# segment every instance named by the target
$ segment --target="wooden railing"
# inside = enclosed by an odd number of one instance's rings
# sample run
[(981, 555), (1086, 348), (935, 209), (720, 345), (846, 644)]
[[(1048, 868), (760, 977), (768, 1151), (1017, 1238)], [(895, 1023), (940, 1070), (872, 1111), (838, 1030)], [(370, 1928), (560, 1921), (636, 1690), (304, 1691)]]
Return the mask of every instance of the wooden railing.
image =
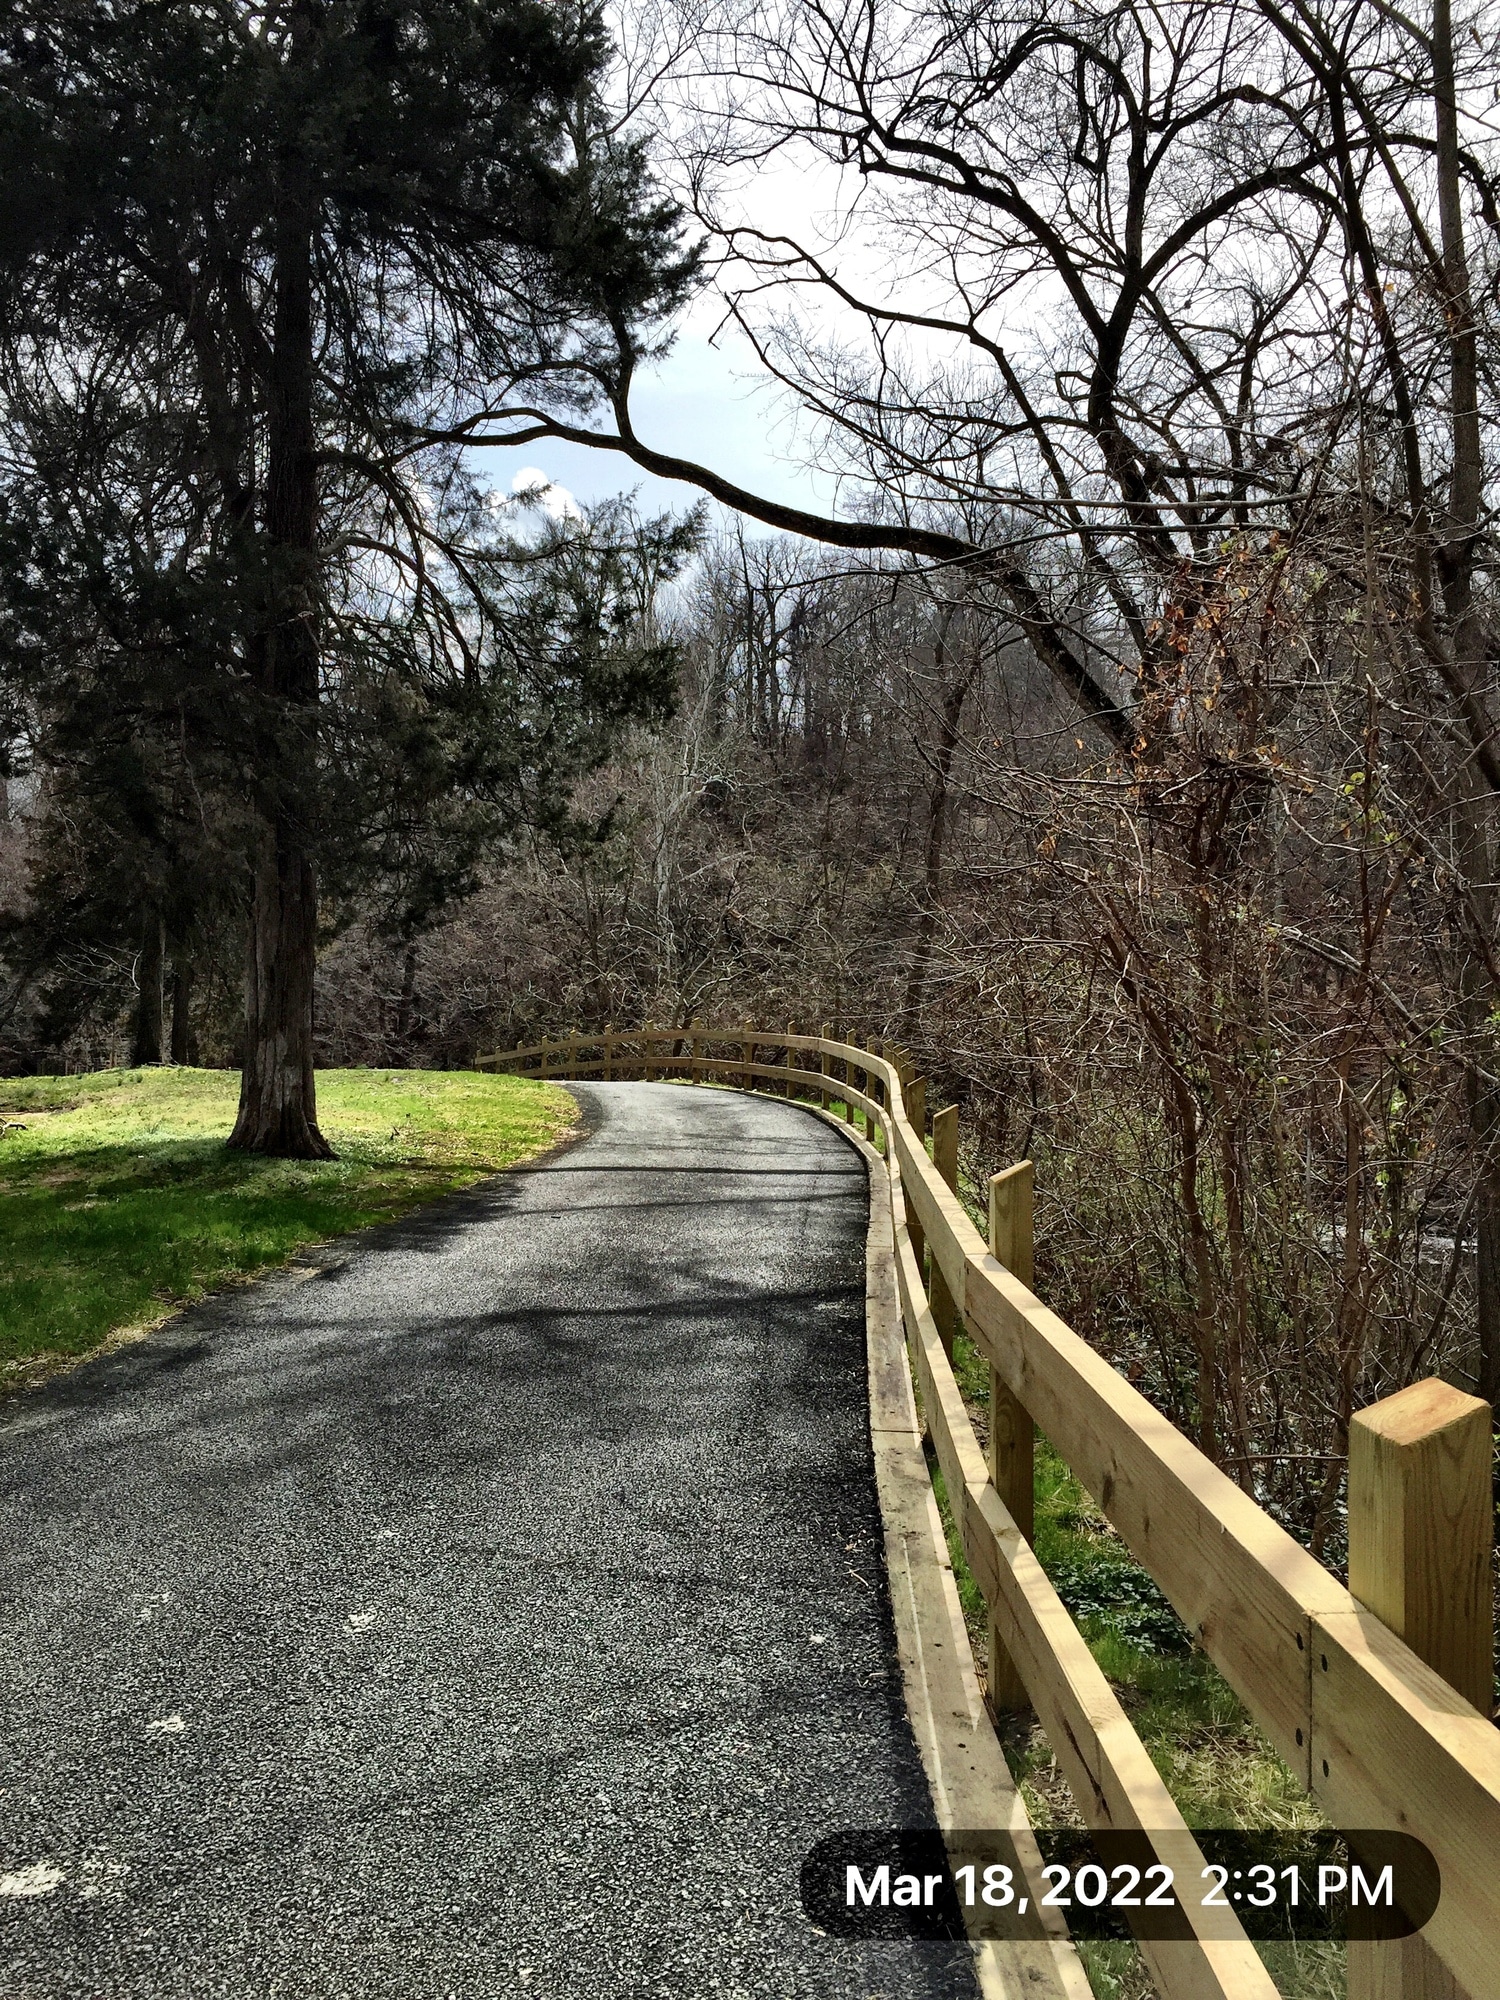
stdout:
[[(966, 1556), (990, 1609), (993, 1699), (1002, 1707), (1031, 1700), (1089, 1827), (1144, 1831), (1182, 1876), (1194, 1868), (1192, 1839), (1152, 1762), (1029, 1547), (1034, 1425), (1043, 1430), (1293, 1771), (1338, 1826), (1409, 1832), (1427, 1845), (1442, 1871), (1441, 1901), (1424, 1933), (1401, 1944), (1349, 1946), (1349, 2000), (1495, 2000), (1500, 1994), (1500, 1733), (1492, 1724), (1490, 1409), (1437, 1381), (1417, 1385), (1354, 1420), (1350, 1459), (1350, 1589), (1322, 1566), (1031, 1291), (1030, 1164), (1022, 1163), (991, 1181), (988, 1239), (979, 1233), (956, 1191), (956, 1112), (939, 1112), (928, 1157), (924, 1085), (900, 1050), (762, 1028), (708, 1029), (698, 1025), (559, 1039), (488, 1060), (490, 1066), (545, 1076), (676, 1077), (840, 1102), (887, 1159), (902, 1305), (915, 1376)], [(1141, 1944), (1163, 2000), (1264, 2000), (1276, 1991), (1236, 1922), (1212, 1929), (1205, 1913), (1195, 1943)], [(989, 1459), (979, 1448), (949, 1362), (957, 1318), (992, 1368)]]

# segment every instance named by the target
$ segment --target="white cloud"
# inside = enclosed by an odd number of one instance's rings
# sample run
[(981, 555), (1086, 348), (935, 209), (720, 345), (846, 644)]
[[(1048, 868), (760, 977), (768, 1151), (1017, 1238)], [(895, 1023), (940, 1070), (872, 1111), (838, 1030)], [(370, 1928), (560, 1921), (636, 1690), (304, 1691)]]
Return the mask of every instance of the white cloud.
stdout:
[(582, 512), (572, 493), (568, 489), (550, 481), (546, 473), (535, 467), (524, 467), (517, 471), (511, 482), (512, 493), (536, 501), (551, 520), (582, 519)]

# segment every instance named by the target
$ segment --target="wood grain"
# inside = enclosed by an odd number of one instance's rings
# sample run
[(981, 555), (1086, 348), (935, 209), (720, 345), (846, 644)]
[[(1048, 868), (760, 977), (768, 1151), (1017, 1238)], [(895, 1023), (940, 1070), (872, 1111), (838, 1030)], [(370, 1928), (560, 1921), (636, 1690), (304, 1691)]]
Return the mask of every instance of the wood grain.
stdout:
[[(897, 1264), (923, 1404), (966, 1556), (1039, 1715), (1086, 1824), (1094, 1829), (1143, 1833), (1154, 1852), (1184, 1882), (1199, 1883), (1204, 1859), (1148, 1754), (989, 1476), (930, 1312), (921, 1299), (920, 1277), (906, 1232), (897, 1232)], [(1187, 1936), (1177, 1942), (1139, 1941), (1162, 2000), (1275, 2000), (1276, 1990), (1232, 1910), (1184, 1908)]]
[(1488, 1712), (1493, 1702), (1492, 1500), (1493, 1418), (1488, 1404), (1435, 1378), (1418, 1383), (1356, 1415), (1351, 1423), (1349, 1465), (1349, 1582), (1351, 1593), (1476, 1707)]
[[(959, 1114), (957, 1106), (947, 1106), (932, 1115), (932, 1158), (935, 1171), (950, 1190), (956, 1191), (958, 1183), (958, 1158)], [(938, 1262), (934, 1260), (930, 1275), (930, 1295), (933, 1314), (945, 1351), (952, 1358), (957, 1316), (952, 1294)]]
[[(1028, 1543), (1034, 1534), (1035, 1427), (1029, 1413), (1016, 1398), (999, 1372), (990, 1366), (988, 1466), (991, 1482)], [(1032, 1281), (1034, 1258), (1032, 1162), (1024, 1161), (991, 1177), (988, 1187), (990, 1249), (996, 1259), (1028, 1286)], [(1004, 1634), (992, 1611), (989, 1618), (989, 1700), (996, 1714), (1025, 1709), (1028, 1703), (1024, 1678), (1007, 1651)]]
[[(1357, 1414), (1351, 1423), (1348, 1496), (1349, 1578), (1351, 1594), (1452, 1687), (1487, 1712), (1493, 1691), (1492, 1522), (1492, 1419), (1489, 1405), (1431, 1377)], [(1352, 1949), (1347, 1976), (1350, 2000), (1469, 2000), (1424, 1935), (1394, 1942)]]

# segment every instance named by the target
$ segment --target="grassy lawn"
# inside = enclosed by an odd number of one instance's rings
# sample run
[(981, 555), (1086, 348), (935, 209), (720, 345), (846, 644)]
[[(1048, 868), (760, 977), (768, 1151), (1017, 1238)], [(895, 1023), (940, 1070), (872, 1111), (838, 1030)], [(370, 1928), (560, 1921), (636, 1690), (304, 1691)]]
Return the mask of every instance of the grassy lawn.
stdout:
[(550, 1083), (467, 1072), (329, 1070), (318, 1075), (320, 1124), (341, 1157), (335, 1163), (264, 1160), (224, 1150), (238, 1099), (238, 1074), (217, 1071), (154, 1069), (0, 1081), (0, 1171), (0, 1391), (22, 1385), (91, 1350), (109, 1335), (150, 1324), (222, 1284), (276, 1264), (313, 1242), (384, 1219), (541, 1152), (562, 1136), (577, 1117), (574, 1099)]

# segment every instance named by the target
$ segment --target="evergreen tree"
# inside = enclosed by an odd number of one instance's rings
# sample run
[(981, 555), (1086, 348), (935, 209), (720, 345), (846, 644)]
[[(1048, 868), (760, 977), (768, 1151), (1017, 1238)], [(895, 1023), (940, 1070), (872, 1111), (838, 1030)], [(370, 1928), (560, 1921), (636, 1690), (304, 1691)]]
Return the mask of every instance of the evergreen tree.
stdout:
[[(673, 208), (654, 198), (640, 151), (610, 133), (596, 98), (609, 50), (596, 13), (514, 0), (302, 0), (205, 8), (175, 0), (8, 0), (0, 9), (0, 369), (10, 547), (4, 573), (34, 707), (57, 707), (59, 662), (38, 643), (61, 594), (87, 611), (67, 672), (146, 674), (158, 713), (187, 693), (226, 794), (242, 800), (249, 880), (244, 1083), (232, 1145), (295, 1156), (325, 1156), (312, 1089), (312, 998), (320, 857), (345, 839), (352, 815), (334, 813), (327, 717), (415, 705), (425, 753), (444, 755), (438, 710), (467, 717), (471, 751), (502, 668), (515, 545), (493, 531), (461, 466), (463, 413), (535, 376), (587, 365), (627, 327), (644, 340), (693, 278)], [(608, 673), (562, 675), (555, 694), (602, 719), (661, 703), (663, 662), (650, 644), (611, 653)], [(388, 769), (415, 751), (389, 711)], [(474, 785), (493, 795), (503, 756)]]

